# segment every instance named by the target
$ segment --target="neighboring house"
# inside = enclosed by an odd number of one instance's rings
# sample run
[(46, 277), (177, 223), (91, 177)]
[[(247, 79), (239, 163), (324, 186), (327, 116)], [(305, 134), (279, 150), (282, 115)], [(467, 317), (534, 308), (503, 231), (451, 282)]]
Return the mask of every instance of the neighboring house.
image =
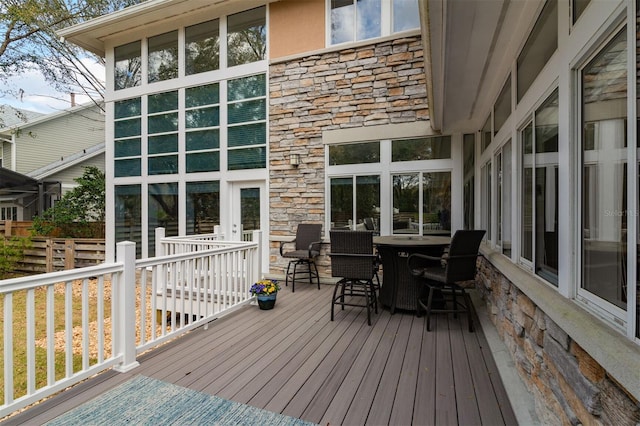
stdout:
[[(640, 419), (640, 311), (638, 248), (638, 213), (637, 56), (638, 2), (634, 0), (428, 1), (232, 0), (216, 3), (197, 0), (152, 0), (60, 32), (66, 39), (106, 58), (107, 246), (112, 259), (116, 241), (134, 239), (143, 257), (154, 255), (154, 228), (164, 226), (168, 235), (202, 233), (218, 223), (229, 237), (239, 239), (242, 229), (262, 229), (268, 249), (265, 272), (281, 277), (285, 262), (277, 255), (279, 242), (294, 235), (298, 222), (323, 222), (325, 239), (331, 227), (354, 227), (371, 217), (382, 234), (431, 234), (476, 227), (488, 230), (478, 288), (485, 298), (493, 322), (536, 401), (536, 410), (545, 423), (636, 424)], [(319, 261), (327, 274), (328, 259)]]
[(73, 107), (61, 112), (35, 117), (24, 122), (19, 120), (8, 126), (0, 129), (0, 141), (2, 145), (2, 168), (0, 168), (0, 220), (29, 220), (40, 212), (53, 205), (64, 193), (77, 185), (74, 179), (83, 175), (84, 167), (95, 166), (104, 171), (104, 141), (105, 133), (103, 108), (92, 104)]

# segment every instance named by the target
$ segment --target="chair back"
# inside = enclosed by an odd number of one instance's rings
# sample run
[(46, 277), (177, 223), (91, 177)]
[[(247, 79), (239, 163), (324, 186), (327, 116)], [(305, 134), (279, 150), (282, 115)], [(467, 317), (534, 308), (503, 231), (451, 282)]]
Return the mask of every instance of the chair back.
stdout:
[(321, 241), (322, 224), (299, 224), (296, 232), (295, 245), (296, 250), (313, 250), (315, 255), (319, 254), (320, 246), (316, 247), (310, 248), (311, 244)]
[(374, 274), (373, 263), (375, 259), (373, 252), (373, 233), (370, 231), (360, 231), (330, 230), (331, 253), (330, 251), (332, 276), (356, 280), (371, 280)]
[(485, 230), (457, 230), (453, 237), (449, 249), (445, 273), (447, 283), (451, 283), (470, 280), (474, 280), (476, 272), (476, 261), (479, 250), (479, 246), (485, 234)]

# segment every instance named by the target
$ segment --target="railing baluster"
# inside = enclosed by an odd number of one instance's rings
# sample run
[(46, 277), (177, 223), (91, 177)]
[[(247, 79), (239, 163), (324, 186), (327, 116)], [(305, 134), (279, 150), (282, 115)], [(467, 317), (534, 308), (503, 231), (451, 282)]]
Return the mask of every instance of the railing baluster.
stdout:
[(36, 387), (35, 376), (35, 368), (36, 364), (35, 359), (35, 289), (31, 289), (27, 290), (26, 305), (26, 334), (27, 356), (26, 364), (27, 378), (27, 393), (33, 393)]
[(52, 386), (55, 382), (55, 324), (55, 294), (53, 285), (48, 285), (46, 293), (46, 339), (47, 343), (46, 347), (47, 355), (47, 385)]
[(3, 316), (4, 322), (4, 328), (3, 332), (4, 336), (4, 396), (5, 404), (7, 405), (13, 402), (14, 388), (14, 374), (13, 351), (13, 293), (5, 293), (4, 298)]
[(82, 369), (88, 369), (89, 367), (90, 356), (89, 349), (90, 338), (89, 333), (89, 292), (88, 279), (86, 278), (82, 280)]
[(97, 282), (97, 297), (96, 301), (97, 309), (97, 314), (96, 318), (97, 324), (97, 352), (98, 350), (97, 359), (97, 363), (101, 365), (104, 361), (104, 342), (105, 338), (104, 321), (104, 298), (105, 294), (104, 283), (104, 275), (99, 275)]
[(66, 337), (65, 346), (65, 367), (66, 365), (65, 373), (67, 379), (73, 375), (73, 296), (72, 281), (68, 280), (65, 283), (65, 339)]

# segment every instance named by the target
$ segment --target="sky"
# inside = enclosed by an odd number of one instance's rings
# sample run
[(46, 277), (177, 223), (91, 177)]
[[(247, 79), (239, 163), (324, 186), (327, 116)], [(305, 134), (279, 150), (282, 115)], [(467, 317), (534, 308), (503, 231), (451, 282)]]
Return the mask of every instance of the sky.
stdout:
[[(47, 83), (38, 71), (34, 70), (25, 71), (23, 75), (10, 79), (8, 83), (8, 88), (14, 91), (23, 90), (24, 94), (20, 100), (9, 95), (0, 95), (0, 104), (7, 104), (16, 108), (38, 112), (47, 114), (61, 111), (71, 106), (71, 96), (67, 93), (60, 93), (54, 90), (49, 83)], [(104, 80), (104, 68), (91, 59), (88, 64), (94, 73)], [(80, 104), (90, 102), (90, 98), (76, 94), (76, 104)]]

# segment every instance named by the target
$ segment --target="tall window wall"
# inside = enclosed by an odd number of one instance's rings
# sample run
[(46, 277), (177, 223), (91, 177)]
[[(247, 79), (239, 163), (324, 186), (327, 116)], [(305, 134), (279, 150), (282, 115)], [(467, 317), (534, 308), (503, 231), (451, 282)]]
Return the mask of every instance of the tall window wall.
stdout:
[(256, 179), (256, 170), (262, 170), (265, 177), (267, 152), (266, 7), (255, 9), (175, 29), (114, 48), (112, 100), (113, 104), (113, 182), (115, 186), (114, 223), (118, 233), (115, 242), (126, 239), (138, 242), (138, 255), (154, 255), (154, 228), (164, 227), (168, 236), (184, 232), (188, 234), (211, 232), (221, 222), (220, 195), (229, 173), (236, 172), (235, 179)]

